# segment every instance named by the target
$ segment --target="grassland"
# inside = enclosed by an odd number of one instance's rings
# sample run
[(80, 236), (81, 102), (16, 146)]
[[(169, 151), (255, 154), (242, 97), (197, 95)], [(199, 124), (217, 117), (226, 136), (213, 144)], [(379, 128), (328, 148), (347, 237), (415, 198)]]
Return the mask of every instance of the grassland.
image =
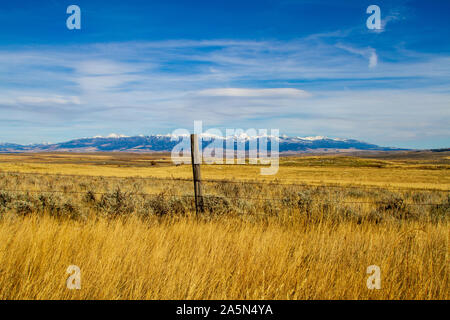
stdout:
[[(260, 184), (259, 166), (241, 165), (225, 165), (203, 166), (204, 179), (234, 179), (248, 183), (211, 181), (204, 184), (205, 215), (195, 217), (192, 182), (176, 179), (191, 178), (190, 165), (172, 166), (167, 154), (34, 154), (0, 155), (0, 299), (449, 299), (448, 268), (450, 199), (450, 162), (448, 152), (417, 155), (302, 156), (281, 158), (279, 173)], [(66, 267), (74, 264), (80, 267), (82, 274), (82, 290), (66, 289)], [(368, 290), (366, 269), (370, 264), (381, 267), (382, 285), (381, 290)]]

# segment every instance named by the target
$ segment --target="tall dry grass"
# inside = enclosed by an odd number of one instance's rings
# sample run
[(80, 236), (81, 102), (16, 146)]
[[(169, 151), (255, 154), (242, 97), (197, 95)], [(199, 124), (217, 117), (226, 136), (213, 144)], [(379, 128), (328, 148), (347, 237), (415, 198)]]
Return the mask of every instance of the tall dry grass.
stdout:
[[(316, 186), (296, 186), (277, 184), (205, 183), (205, 215), (199, 218), (193, 216), (192, 182), (127, 177), (36, 175), (0, 172), (0, 299), (449, 299), (448, 269), (450, 201), (449, 193), (437, 190), (448, 180), (448, 169), (439, 170), (423, 169), (413, 187), (423, 184), (431, 190), (355, 186), (348, 188)], [(71, 264), (81, 268), (82, 290), (66, 289), (66, 269)], [(366, 285), (368, 265), (378, 265), (381, 269), (381, 290), (369, 290)], [(366, 182), (384, 180), (386, 172), (375, 168), (353, 168), (364, 174)], [(123, 175), (132, 175), (134, 168), (121, 169)], [(343, 174), (349, 168), (329, 168)], [(427, 172), (434, 172), (430, 181)], [(440, 181), (439, 188), (434, 188), (436, 181)]]
[[(289, 224), (271, 218), (255, 222), (240, 218), (218, 217), (211, 219), (197, 220), (191, 217), (151, 217), (145, 221), (134, 216), (114, 219), (99, 218), (81, 221), (33, 215), (25, 217), (9, 216), (3, 218), (0, 224), (0, 299), (448, 299), (448, 224), (407, 221), (402, 223), (360, 224), (348, 222), (338, 224), (328, 221), (310, 225), (299, 221)], [(82, 290), (67, 290), (66, 285), (66, 267), (77, 264), (81, 269)], [(370, 265), (381, 266), (381, 290), (368, 290), (366, 268)]]

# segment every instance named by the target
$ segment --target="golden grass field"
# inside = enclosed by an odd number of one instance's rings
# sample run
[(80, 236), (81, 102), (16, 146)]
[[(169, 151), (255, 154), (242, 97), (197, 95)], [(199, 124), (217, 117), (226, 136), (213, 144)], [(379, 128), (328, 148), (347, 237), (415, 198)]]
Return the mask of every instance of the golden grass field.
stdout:
[[(335, 156), (296, 156), (281, 158), (279, 174), (272, 176), (259, 176), (259, 166), (241, 165), (214, 165), (201, 167), (204, 179), (233, 179), (249, 183), (210, 181), (203, 184), (205, 214), (196, 218), (192, 196), (193, 182), (175, 178), (191, 178), (192, 170), (189, 165), (172, 166), (167, 154), (32, 154), (0, 155), (0, 299), (449, 299), (449, 271), (450, 161), (448, 152), (432, 153), (424, 152)], [(81, 290), (69, 290), (66, 286), (68, 265), (78, 265), (81, 270)], [(381, 290), (369, 290), (366, 285), (368, 265), (378, 265), (381, 270)]]

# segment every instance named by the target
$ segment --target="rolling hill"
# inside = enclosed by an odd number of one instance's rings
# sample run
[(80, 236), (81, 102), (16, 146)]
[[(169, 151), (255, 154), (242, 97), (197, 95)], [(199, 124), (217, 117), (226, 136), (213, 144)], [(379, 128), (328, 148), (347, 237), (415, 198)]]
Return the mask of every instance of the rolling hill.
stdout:
[[(0, 153), (6, 153), (29, 152), (170, 152), (178, 143), (189, 143), (189, 137), (185, 136), (164, 135), (134, 136), (130, 137), (121, 135), (112, 134), (107, 137), (99, 136), (88, 138), (82, 138), (59, 143), (22, 145), (13, 143), (0, 143)], [(321, 136), (311, 137), (294, 137), (282, 136), (278, 138), (279, 140), (279, 150), (281, 153), (298, 152), (338, 151), (369, 150), (381, 151), (398, 150), (402, 150), (397, 148), (382, 147), (372, 144), (352, 139), (329, 138)], [(226, 148), (232, 145), (236, 146), (238, 141), (245, 144), (247, 151), (259, 137), (253, 136), (226, 137), (228, 138), (218, 137), (204, 136), (203, 147), (206, 147), (214, 141), (216, 146), (221, 145)], [(268, 150), (270, 146), (273, 137), (268, 136)]]

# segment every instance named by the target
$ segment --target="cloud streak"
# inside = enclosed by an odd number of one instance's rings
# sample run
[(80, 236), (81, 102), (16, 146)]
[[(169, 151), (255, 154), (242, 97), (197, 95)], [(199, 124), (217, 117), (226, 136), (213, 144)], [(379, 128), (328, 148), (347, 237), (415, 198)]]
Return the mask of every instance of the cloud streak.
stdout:
[(369, 68), (373, 68), (377, 66), (378, 61), (378, 57), (375, 49), (369, 47), (369, 48), (362, 49), (356, 48), (338, 43), (336, 47), (347, 51), (351, 53), (359, 55), (368, 59), (369, 63), (368, 66)]
[(218, 88), (216, 89), (209, 89), (200, 91), (198, 94), (202, 96), (242, 97), (288, 97), (297, 98), (310, 97), (311, 94), (303, 90), (292, 88), (281, 88), (259, 89), (237, 88)]
[(78, 105), (82, 104), (79, 98), (74, 96), (71, 97), (57, 96), (41, 97), (31, 96), (19, 96), (16, 100), (17, 104), (34, 105), (69, 105), (71, 104)]
[[(282, 133), (297, 135), (323, 135), (359, 139), (381, 144), (401, 146), (419, 138), (419, 145), (432, 145), (432, 140), (440, 141), (448, 139), (450, 94), (443, 84), (450, 82), (450, 57), (443, 55), (425, 55), (402, 51), (396, 52), (397, 61), (380, 59), (375, 48), (358, 46), (342, 41), (337, 44), (325, 42), (321, 36), (288, 41), (179, 40), (175, 41), (114, 43), (77, 46), (77, 50), (70, 46), (53, 46), (36, 48), (0, 49), (0, 110), (3, 120), (9, 120), (0, 130), (0, 140), (24, 143), (39, 142), (44, 140), (61, 141), (77, 137), (120, 132), (128, 135), (154, 133), (168, 133), (177, 127), (191, 128), (193, 120), (203, 120), (206, 126), (282, 128)], [(27, 135), (28, 129), (36, 133)]]

